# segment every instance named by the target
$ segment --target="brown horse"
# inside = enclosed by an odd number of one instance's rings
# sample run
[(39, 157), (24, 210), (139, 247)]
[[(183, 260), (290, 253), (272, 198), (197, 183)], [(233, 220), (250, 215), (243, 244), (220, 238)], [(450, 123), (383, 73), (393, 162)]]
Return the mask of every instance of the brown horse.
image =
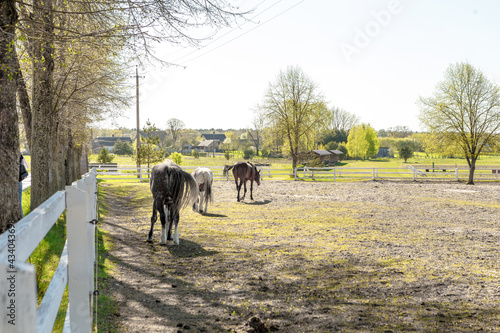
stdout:
[(259, 172), (253, 163), (249, 162), (245, 162), (241, 161), (236, 163), (232, 166), (226, 166), (224, 169), (224, 175), (226, 175), (228, 171), (232, 169), (237, 191), (238, 191), (237, 200), (239, 203), (240, 199), (240, 192), (242, 184), (244, 185), (244, 192), (241, 200), (244, 200), (245, 195), (247, 191), (246, 187), (246, 183), (249, 179), (251, 183), (250, 188), (250, 197), (253, 201), (253, 184), (254, 180), (260, 186), (260, 170)]

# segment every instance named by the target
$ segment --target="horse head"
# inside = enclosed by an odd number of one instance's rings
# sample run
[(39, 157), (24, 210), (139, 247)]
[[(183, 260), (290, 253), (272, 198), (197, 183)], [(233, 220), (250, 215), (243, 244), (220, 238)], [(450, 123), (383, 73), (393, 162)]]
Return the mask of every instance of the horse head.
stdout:
[(260, 181), (261, 177), (260, 175), (260, 171), (256, 168), (253, 170), (255, 170), (254, 177), (254, 181), (258, 184), (256, 185), (260, 185)]

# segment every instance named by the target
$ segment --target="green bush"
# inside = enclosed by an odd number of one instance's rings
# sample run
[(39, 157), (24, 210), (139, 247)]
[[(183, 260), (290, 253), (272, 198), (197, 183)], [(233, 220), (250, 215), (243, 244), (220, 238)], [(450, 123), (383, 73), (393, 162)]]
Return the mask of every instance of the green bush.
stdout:
[(246, 159), (250, 159), (254, 157), (255, 156), (255, 152), (252, 148), (248, 147), (249, 148), (245, 148), (243, 152), (243, 158)]
[(261, 155), (263, 158), (267, 158), (268, 157), (270, 153), (268, 149), (267, 148), (263, 148), (262, 150), (261, 148)]
[(173, 162), (179, 165), (181, 165), (182, 164), (183, 156), (181, 153), (175, 152), (168, 157), (173, 161)]
[(102, 148), (97, 158), (97, 162), (105, 164), (106, 163), (110, 163), (113, 161), (114, 157), (115, 156), (112, 156), (106, 148)]
[(197, 159), (200, 158), (200, 152), (196, 150), (193, 149), (191, 153), (193, 157)]
[(224, 156), (226, 159), (227, 160), (231, 159), (230, 158), (230, 154), (229, 150), (226, 150), (224, 154)]

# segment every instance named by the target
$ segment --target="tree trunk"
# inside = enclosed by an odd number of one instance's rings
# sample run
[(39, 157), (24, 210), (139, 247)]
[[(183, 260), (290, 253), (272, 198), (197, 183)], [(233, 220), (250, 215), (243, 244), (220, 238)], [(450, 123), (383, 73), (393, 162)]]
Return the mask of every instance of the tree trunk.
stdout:
[(32, 176), (31, 199), (31, 209), (34, 209), (46, 200), (52, 195), (51, 189), (54, 181), (54, 177), (51, 163), (53, 150), (51, 146), (53, 142), (52, 137), (54, 126), (54, 120), (52, 100), (53, 98), (53, 71), (54, 67), (52, 43), (52, 32), (53, 28), (52, 21), (52, 2), (49, 0), (42, 1), (36, 0), (33, 2), (34, 26), (33, 53), (34, 57), (33, 62), (33, 83), (32, 106)]
[(468, 160), (469, 168), (469, 175), (467, 185), (474, 185), (474, 178), (475, 166), (477, 158), (469, 158), (471, 159), (466, 159)]
[(15, 75), (14, 70), (13, 55), (16, 51), (15, 46), (15, 25), (17, 21), (17, 14), (14, 1), (4, 0), (0, 2), (0, 162), (0, 197), (2, 201), (2, 208), (0, 211), (0, 233), (6, 230), (8, 224), (12, 224), (18, 221), (21, 217), (21, 212), (18, 194), (19, 178), (19, 141), (18, 120), (16, 108), (16, 84), (14, 78)]
[(24, 127), (28, 144), (28, 147), (31, 151), (31, 136), (32, 118), (30, 102), (25, 81), (20, 66), (18, 58), (16, 53), (14, 51), (14, 57), (13, 59), (16, 73), (17, 93), (20, 107), (23, 120)]

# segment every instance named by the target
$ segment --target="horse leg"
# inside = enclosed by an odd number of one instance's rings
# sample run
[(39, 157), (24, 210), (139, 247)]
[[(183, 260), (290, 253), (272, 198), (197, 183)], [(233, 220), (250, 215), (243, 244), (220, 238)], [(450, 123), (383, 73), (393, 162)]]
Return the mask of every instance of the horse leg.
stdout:
[(164, 245), (167, 243), (166, 224), (168, 221), (168, 212), (169, 214), (168, 207), (165, 205), (163, 205), (163, 209), (161, 210), (160, 211), (160, 219), (162, 226), (160, 241), (161, 246), (162, 245)]
[(179, 245), (179, 237), (178, 230), (179, 216), (179, 212), (176, 212), (174, 215), (173, 222), (174, 228), (175, 228), (173, 240), (173, 245)]
[(207, 213), (208, 213), (207, 207), (208, 199), (208, 190), (209, 189), (205, 190), (204, 195), (204, 201), (205, 207), (204, 212)]
[(153, 211), (151, 219), (151, 226), (147, 240), (147, 242), (150, 242), (150, 244), (153, 240), (153, 233), (154, 225), (157, 219), (157, 215), (156, 200), (154, 200), (153, 203)]
[(243, 195), (242, 200), (244, 199), (247, 192), (246, 184), (246, 180), (244, 180), (243, 182), (242, 180), (244, 187), (244, 191)]
[(253, 179), (249, 182), (251, 182), (250, 185), (250, 197), (252, 201), (254, 200), (253, 197)]
[(200, 192), (200, 195), (198, 199), (198, 212), (203, 213), (203, 194), (206, 192)]

